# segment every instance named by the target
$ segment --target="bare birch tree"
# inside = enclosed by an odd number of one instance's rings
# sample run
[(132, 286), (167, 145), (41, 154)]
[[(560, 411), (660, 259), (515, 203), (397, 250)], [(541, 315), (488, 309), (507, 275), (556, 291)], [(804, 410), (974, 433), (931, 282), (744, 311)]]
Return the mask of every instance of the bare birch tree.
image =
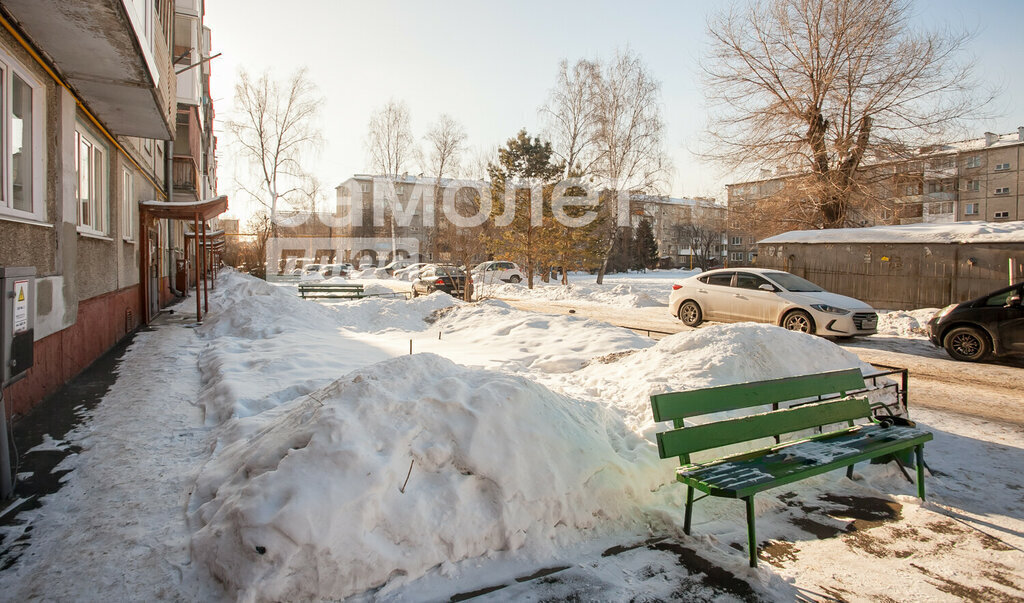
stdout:
[(442, 181), (445, 176), (458, 173), (461, 156), (465, 148), (466, 134), (462, 126), (447, 114), (442, 114), (428, 132), (426, 136), (428, 159), (431, 172), (435, 177), (435, 182), (433, 200), (434, 209), (433, 214), (435, 222), (431, 231), (430, 243), (432, 259), (436, 260), (439, 256), (439, 236), (443, 230), (439, 228), (439, 222), (442, 218), (441, 206), (443, 192)]
[(628, 208), (628, 199), (624, 204), (626, 208), (619, 208), (620, 196), (631, 191), (656, 192), (668, 172), (669, 164), (663, 149), (664, 122), (661, 115), (660, 96), (660, 84), (649, 72), (639, 57), (627, 49), (616, 53), (613, 60), (596, 71), (592, 80), (594, 109), (596, 116), (595, 150), (597, 155), (593, 170), (603, 190), (607, 223), (606, 234), (606, 252), (597, 276), (598, 285), (602, 283), (613, 249), (618, 227), (618, 212)]
[(392, 258), (397, 257), (397, 250), (395, 216), (395, 205), (397, 198), (394, 183), (406, 170), (416, 154), (415, 144), (410, 122), (410, 114), (407, 104), (403, 101), (391, 100), (381, 109), (373, 114), (369, 122), (366, 147), (373, 171), (387, 179), (383, 193), (387, 218), (389, 222), (392, 248)]
[(550, 91), (547, 103), (540, 108), (541, 115), (545, 122), (544, 132), (551, 142), (554, 153), (565, 165), (565, 178), (571, 174), (590, 175), (596, 159), (597, 107), (594, 96), (598, 88), (594, 85), (599, 67), (595, 62), (582, 59), (570, 66), (567, 60), (561, 60), (555, 87)]
[(990, 99), (974, 85), (972, 64), (959, 58), (969, 36), (942, 31), (922, 31), (910, 22), (909, 0), (754, 0), (709, 19), (710, 52), (703, 65), (710, 112), (710, 134), (717, 144), (707, 155), (730, 169), (780, 168), (808, 173), (805, 178), (792, 182), (787, 192), (749, 209), (758, 215), (753, 220), (777, 220), (789, 227), (834, 228), (850, 225), (851, 198), (871, 194), (861, 167), (867, 161), (889, 160), (945, 134)]
[(236, 117), (226, 122), (226, 128), (242, 151), (241, 155), (248, 160), (258, 186), (252, 186), (247, 182), (239, 182), (239, 187), (268, 210), (271, 229), (275, 232), (280, 203), (284, 202), (291, 209), (300, 208), (318, 194), (319, 186), (303, 166), (310, 153), (316, 153), (322, 143), (318, 121), (323, 101), (316, 86), (308, 77), (304, 69), (300, 69), (284, 82), (274, 80), (267, 71), (255, 78), (242, 70), (235, 91)]

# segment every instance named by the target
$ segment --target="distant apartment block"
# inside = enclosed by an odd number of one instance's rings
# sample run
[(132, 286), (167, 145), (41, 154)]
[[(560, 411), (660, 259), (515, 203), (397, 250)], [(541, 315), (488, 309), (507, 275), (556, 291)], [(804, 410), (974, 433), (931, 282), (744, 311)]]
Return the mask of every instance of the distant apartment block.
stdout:
[(696, 252), (692, 247), (688, 226), (696, 224), (717, 232), (720, 242), (710, 250), (714, 258), (714, 264), (721, 265), (726, 253), (726, 241), (727, 207), (710, 198), (679, 198), (649, 195), (632, 195), (630, 200), (631, 208), (631, 227), (636, 228), (640, 221), (646, 217), (652, 225), (660, 256), (659, 266), (665, 268), (689, 268), (694, 266)]
[[(1011, 221), (1024, 219), (1024, 173), (1020, 170), (1024, 156), (1024, 127), (1019, 127), (1016, 132), (1005, 134), (985, 133), (985, 137), (919, 148), (913, 155), (895, 160), (877, 160), (861, 168), (869, 177), (872, 198), (866, 209), (854, 212), (851, 226), (871, 226), (888, 224), (943, 223), (970, 221)], [(727, 185), (729, 209), (735, 214), (745, 206), (788, 193), (787, 184), (807, 174), (790, 172), (774, 174), (763, 169), (764, 178)], [(760, 231), (755, 235), (731, 215), (728, 252), (731, 263), (753, 263), (756, 259), (756, 239), (781, 233)]]

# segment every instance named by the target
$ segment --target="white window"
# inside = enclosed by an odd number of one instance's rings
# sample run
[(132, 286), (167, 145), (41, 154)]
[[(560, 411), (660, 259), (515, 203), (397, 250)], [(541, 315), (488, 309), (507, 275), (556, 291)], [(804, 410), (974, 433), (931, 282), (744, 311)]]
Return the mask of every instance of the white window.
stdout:
[(106, 147), (80, 126), (75, 133), (75, 155), (77, 175), (76, 186), (76, 195), (78, 203), (78, 231), (91, 234), (104, 235), (108, 232), (108, 205), (106, 175), (107, 155)]
[(965, 212), (964, 210), (965, 215), (978, 215), (979, 211), (979, 203), (966, 203), (965, 206)]
[(996, 165), (995, 167), (995, 171), (1005, 171), (1010, 169), (1010, 165), (1007, 161), (1007, 163), (1001, 163)]
[(742, 252), (732, 252), (730, 255), (730, 259), (731, 261), (735, 261), (742, 262), (744, 258), (744, 253)]
[(969, 156), (966, 161), (966, 168), (976, 168), (981, 166), (981, 156), (977, 155)]
[(23, 68), (0, 49), (0, 182), (0, 214), (38, 220), (44, 220), (42, 153), (43, 149), (44, 87)]
[(126, 169), (122, 169), (122, 181), (121, 231), (123, 239), (130, 241), (134, 240), (135, 220), (135, 214), (134, 177), (130, 170)]
[(154, 150), (154, 143), (152, 139), (143, 139), (142, 141), (143, 145), (143, 149), (148, 156), (152, 157)]
[(361, 183), (361, 192), (366, 193), (370, 192), (369, 191), (369, 184), (364, 182), (365, 183)]
[(997, 187), (999, 188), (995, 188), (994, 193), (996, 195), (1008, 195), (1010, 191), (1010, 187)]
[(966, 185), (966, 191), (974, 192), (978, 192), (980, 189), (980, 180), (967, 180)]
[(732, 237), (731, 240), (730, 244), (738, 246), (738, 245), (742, 245), (742, 237)]
[(1007, 211), (998, 211), (1000, 212), (995, 212), (994, 216), (996, 219), (1005, 218), (1009, 218), (1009, 212)]

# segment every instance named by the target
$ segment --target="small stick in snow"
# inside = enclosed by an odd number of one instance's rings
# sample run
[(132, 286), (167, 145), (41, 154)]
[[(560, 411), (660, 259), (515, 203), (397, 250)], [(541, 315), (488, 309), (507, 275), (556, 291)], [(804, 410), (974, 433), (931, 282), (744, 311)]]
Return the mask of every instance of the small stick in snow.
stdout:
[(414, 459), (411, 459), (410, 466), (408, 471), (407, 476), (403, 485), (400, 489), (400, 493), (404, 494), (405, 489), (408, 483), (414, 463)]
[(409, 354), (412, 355), (413, 353), (413, 343), (412, 339), (410, 339), (409, 344)]

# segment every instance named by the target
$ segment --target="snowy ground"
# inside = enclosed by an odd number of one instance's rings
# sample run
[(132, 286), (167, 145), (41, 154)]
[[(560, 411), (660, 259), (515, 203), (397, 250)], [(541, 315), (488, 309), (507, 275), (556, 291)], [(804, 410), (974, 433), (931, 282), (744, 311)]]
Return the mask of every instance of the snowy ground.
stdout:
[[(196, 330), (176, 321), (137, 335), (111, 392), (76, 432), (53, 439), (84, 448), (68, 462), (67, 484), (29, 517), (30, 541), (12, 567), (0, 573), (0, 588), (13, 599), (330, 599), (441, 600), (472, 593), (485, 600), (762, 599), (1010, 600), (1024, 589), (1024, 511), (1019, 462), (1024, 436), (1016, 427), (912, 408), (912, 417), (936, 435), (925, 451), (933, 474), (928, 481), (930, 501), (922, 505), (893, 465), (858, 465), (855, 482), (836, 472), (765, 493), (756, 500), (763, 565), (747, 569), (742, 504), (714, 498), (697, 504), (692, 536), (681, 534), (683, 489), (672, 481), (673, 462), (657, 459), (648, 399), (653, 393), (865, 365), (853, 354), (825, 340), (762, 325), (716, 325), (656, 341), (598, 320), (517, 310), (497, 300), (465, 305), (441, 294), (413, 300), (379, 299), (325, 303), (299, 300), (292, 290), (226, 271), (215, 290), (207, 322)], [(598, 287), (581, 282), (570, 295), (579, 302), (616, 308), (664, 305), (675, 274), (654, 272)], [(915, 339), (912, 313), (883, 320), (893, 339)]]

